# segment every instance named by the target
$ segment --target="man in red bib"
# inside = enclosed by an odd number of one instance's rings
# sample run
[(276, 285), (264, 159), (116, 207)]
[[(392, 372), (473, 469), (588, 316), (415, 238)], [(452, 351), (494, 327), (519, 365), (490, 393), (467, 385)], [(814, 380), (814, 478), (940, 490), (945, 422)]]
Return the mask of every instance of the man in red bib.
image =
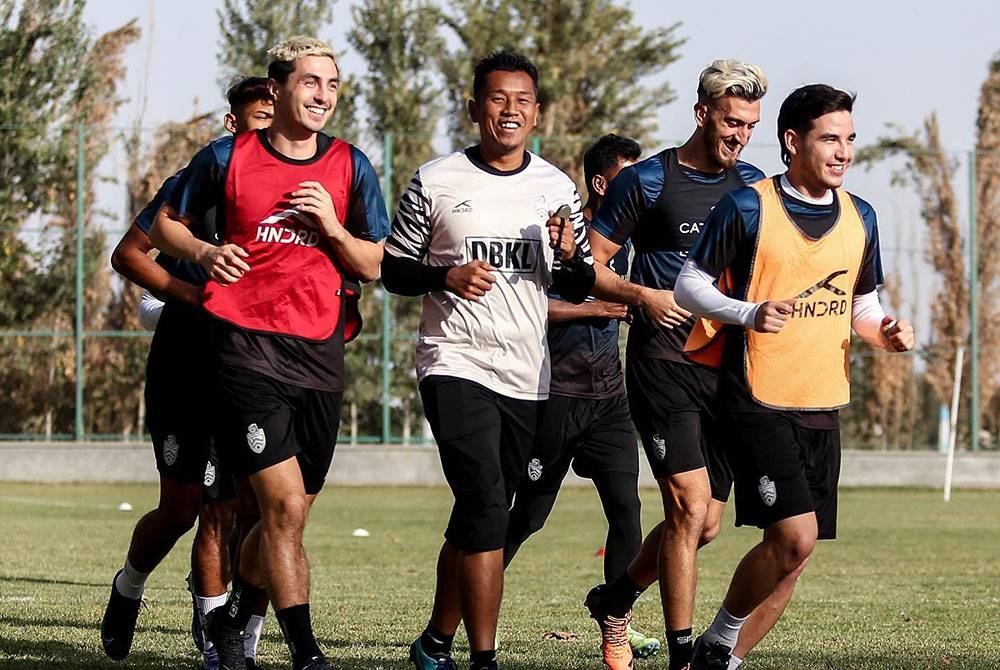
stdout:
[[(211, 612), (205, 629), (219, 650), (221, 668), (244, 670), (242, 635), (259, 595), (266, 590), (292, 654), (294, 670), (321, 670), (329, 667), (313, 636), (309, 608), (309, 570), (301, 540), (308, 512), (329, 471), (337, 436), (344, 379), (346, 283), (351, 277), (370, 282), (378, 273), (389, 225), (377, 179), (367, 156), (349, 144), (321, 133), (334, 111), (341, 79), (331, 47), (313, 38), (295, 37), (272, 48), (268, 72), (274, 97), (274, 121), (268, 130), (215, 141), (193, 158), (176, 189), (159, 213), (150, 235), (156, 245), (170, 254), (200, 263), (211, 275), (202, 294), (203, 307), (213, 317), (213, 340), (219, 356), (222, 405), (221, 456), (237, 477), (245, 479), (240, 495), (256, 497), (262, 518), (244, 542), (227, 605)], [(214, 205), (224, 212), (223, 245), (216, 247), (197, 240), (186, 227)]]
[[(850, 402), (848, 353), (852, 331), (874, 346), (893, 352), (911, 351), (915, 342), (910, 322), (884, 314), (876, 290), (882, 279), (875, 212), (867, 202), (841, 189), (844, 175), (854, 158), (853, 95), (822, 85), (809, 85), (794, 91), (783, 103), (778, 116), (778, 135), (787, 172), (725, 195), (714, 208), (676, 283), (675, 298), (679, 306), (723, 324), (718, 403), (726, 409), (727, 449), (735, 480), (736, 525), (753, 525), (763, 529), (763, 540), (746, 554), (736, 570), (722, 607), (706, 632), (696, 641), (692, 670), (728, 670), (741, 663), (730, 655), (745, 621), (776, 589), (793, 587), (819, 540), (836, 536), (837, 488), (840, 468), (839, 409)], [(696, 328), (687, 348), (706, 350)]]

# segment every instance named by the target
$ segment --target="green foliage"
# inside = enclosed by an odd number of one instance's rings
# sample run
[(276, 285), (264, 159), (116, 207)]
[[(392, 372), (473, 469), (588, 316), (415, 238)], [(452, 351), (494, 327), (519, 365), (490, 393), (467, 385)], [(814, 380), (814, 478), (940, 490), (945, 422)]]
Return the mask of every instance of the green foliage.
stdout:
[[(818, 545), (785, 615), (747, 663), (755, 670), (995, 670), (1000, 634), (1000, 567), (994, 547), (1000, 546), (1000, 491), (956, 491), (951, 504), (942, 503), (939, 490), (845, 490), (841, 492), (840, 539)], [(97, 629), (112, 577), (120, 566), (135, 519), (156, 502), (156, 485), (49, 485), (6, 483), (0, 501), (0, 535), (17, 539), (0, 549), (0, 583), (7, 608), (0, 620), (0, 670), (47, 668), (98, 670), (113, 667), (100, 651)], [(334, 667), (349, 670), (412, 670), (405, 651), (426, 623), (433, 591), (434, 567), (452, 499), (446, 488), (328, 487), (313, 506), (304, 540), (311, 568), (311, 612), (318, 639)], [(581, 604), (587, 589), (602, 579), (601, 559), (595, 556), (607, 532), (597, 495), (588, 487), (565, 489), (545, 528), (525, 544), (507, 572), (499, 633), (501, 666), (506, 670), (601, 669), (598, 629)], [(196, 667), (199, 659), (189, 636), (191, 609), (183, 578), (190, 569), (188, 535), (152, 575), (128, 667), (158, 670)], [(703, 630), (718, 607), (738, 558), (761, 537), (757, 530), (733, 528), (730, 509), (718, 539), (701, 551), (694, 628)], [(259, 651), (264, 668), (289, 668), (288, 652), (270, 614)], [(663, 631), (658, 593), (654, 586), (639, 599), (634, 624), (649, 635)], [(663, 518), (657, 491), (642, 490), (644, 529)], [(464, 631), (454, 641), (459, 667), (467, 667), (468, 647)], [(580, 639), (564, 642), (543, 640), (543, 633), (554, 630), (574, 631)], [(665, 657), (644, 663), (647, 668), (666, 668)], [(114, 510), (122, 500), (135, 506), (130, 514)], [(350, 537), (357, 526), (371, 531), (369, 538)]]
[(611, 131), (630, 136), (642, 143), (649, 143), (656, 128), (655, 115), (660, 107), (675, 98), (668, 83), (647, 87), (642, 79), (660, 72), (680, 57), (678, 51), (684, 40), (675, 35), (677, 24), (667, 28), (644, 28), (637, 24), (633, 13), (626, 5), (608, 0), (555, 0), (543, 4), (530, 0), (451, 0), (442, 11), (442, 20), (457, 40), (457, 48), (440, 54), (438, 59), (453, 110), (449, 122), (452, 136), (457, 145), (469, 142), (471, 129), (465, 105), (470, 96), (475, 62), (501, 47), (517, 50), (531, 58), (539, 70), (541, 114), (537, 134), (547, 139), (542, 152), (546, 158), (576, 177), (581, 176), (582, 152), (591, 141)]

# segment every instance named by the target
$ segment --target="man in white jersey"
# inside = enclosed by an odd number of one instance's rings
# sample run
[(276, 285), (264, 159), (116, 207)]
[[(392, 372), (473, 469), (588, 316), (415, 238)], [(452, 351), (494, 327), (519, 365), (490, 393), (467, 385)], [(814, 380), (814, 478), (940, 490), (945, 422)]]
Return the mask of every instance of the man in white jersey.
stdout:
[(424, 407), (439, 448), (443, 469), (455, 500), (438, 563), (434, 606), (426, 631), (411, 645), (410, 658), (418, 670), (456, 669), (450, 647), (459, 622), (464, 621), (471, 649), (470, 670), (496, 669), (495, 634), (503, 584), (503, 549), (513, 491), (526, 467), (541, 403), (548, 396), (550, 376), (546, 339), (548, 287), (552, 286), (566, 299), (581, 302), (592, 287), (594, 276), (578, 193), (570, 177), (526, 149), (526, 141), (538, 118), (537, 70), (528, 59), (510, 52), (497, 52), (477, 64), (469, 112), (480, 133), (480, 144), (429, 162), (417, 171), (398, 207), (382, 266), (383, 285), (394, 294), (425, 295), (415, 361)]

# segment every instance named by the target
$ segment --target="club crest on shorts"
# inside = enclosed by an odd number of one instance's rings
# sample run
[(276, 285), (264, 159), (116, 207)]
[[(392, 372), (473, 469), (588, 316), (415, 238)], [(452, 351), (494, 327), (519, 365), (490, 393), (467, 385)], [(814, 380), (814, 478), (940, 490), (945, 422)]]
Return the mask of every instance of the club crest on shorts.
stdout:
[(666, 446), (665, 445), (665, 440), (658, 432), (652, 435), (652, 441), (654, 446), (655, 454), (658, 461), (663, 461), (665, 457)]
[(204, 486), (209, 487), (213, 485), (216, 479), (216, 467), (210, 460), (206, 465), (203, 482)]
[(265, 449), (266, 443), (266, 436), (263, 428), (257, 426), (257, 424), (253, 423), (248, 426), (248, 431), (246, 436), (248, 445), (249, 447), (254, 453), (259, 454)]
[(775, 484), (766, 476), (760, 478), (758, 486), (758, 492), (764, 504), (769, 507), (773, 506), (777, 498), (777, 494)]
[(528, 464), (528, 477), (532, 482), (538, 481), (542, 473), (543, 467), (538, 458), (532, 458)]
[(163, 458), (167, 466), (172, 466), (176, 461), (179, 450), (179, 444), (175, 435), (169, 433), (164, 440), (163, 445)]

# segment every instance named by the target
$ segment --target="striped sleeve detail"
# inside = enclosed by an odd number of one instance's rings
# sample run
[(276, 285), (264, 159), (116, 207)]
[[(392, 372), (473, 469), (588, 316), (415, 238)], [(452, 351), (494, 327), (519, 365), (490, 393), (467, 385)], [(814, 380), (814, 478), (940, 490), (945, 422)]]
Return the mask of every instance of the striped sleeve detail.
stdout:
[(422, 261), (427, 251), (431, 233), (431, 224), (430, 215), (431, 201), (423, 186), (419, 169), (411, 180), (401, 198), (392, 223), (392, 233), (386, 243), (386, 251), (397, 257), (406, 257)]

